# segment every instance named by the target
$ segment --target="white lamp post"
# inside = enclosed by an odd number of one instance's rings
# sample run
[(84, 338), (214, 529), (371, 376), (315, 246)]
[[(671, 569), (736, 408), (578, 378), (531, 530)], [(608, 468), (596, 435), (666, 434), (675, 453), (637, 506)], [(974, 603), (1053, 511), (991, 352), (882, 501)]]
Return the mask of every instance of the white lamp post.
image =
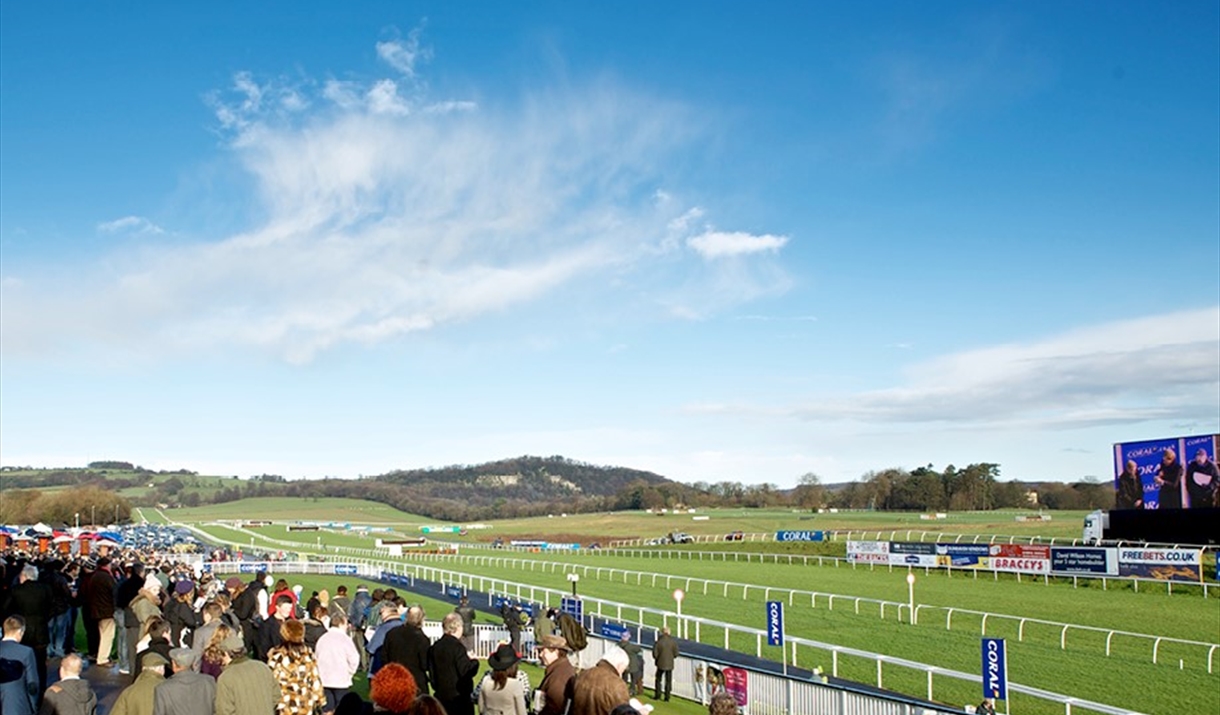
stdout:
[(685, 638), (682, 616), (682, 602), (685, 596), (683, 589), (675, 589), (672, 595), (676, 602), (676, 608), (678, 620), (678, 625), (679, 637)]
[(915, 609), (914, 590), (915, 576), (913, 572), (908, 572), (906, 579), (908, 584), (909, 594), (910, 624), (916, 625), (917, 621)]

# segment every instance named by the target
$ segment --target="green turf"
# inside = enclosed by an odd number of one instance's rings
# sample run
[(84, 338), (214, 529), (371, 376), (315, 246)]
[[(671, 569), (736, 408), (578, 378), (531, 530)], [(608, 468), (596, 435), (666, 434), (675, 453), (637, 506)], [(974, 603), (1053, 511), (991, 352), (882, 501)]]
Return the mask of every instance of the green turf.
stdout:
[(414, 525), (433, 524), (437, 521), (422, 516), (406, 513), (380, 503), (357, 499), (297, 497), (257, 497), (226, 503), (187, 508), (183, 507), (164, 510), (166, 516), (177, 522), (198, 522), (218, 520), (255, 519), (288, 522), (302, 521), (345, 522), (368, 525)]
[[(579, 584), (583, 594), (661, 609), (672, 609), (673, 578), (681, 577), (689, 595), (684, 612), (753, 628), (762, 628), (764, 586), (906, 602), (905, 570), (868, 567), (761, 564), (756, 557), (730, 556), (738, 561), (672, 559), (676, 546), (647, 554), (532, 554), (533, 572), (527, 563), (480, 562), (428, 559), (427, 565), (561, 590), (569, 586), (556, 561), (663, 574), (659, 577), (618, 574), (613, 581), (586, 576)], [(1017, 642), (1017, 622), (990, 618), (986, 634), (1009, 638), (1011, 680), (1052, 691), (1149, 712), (1220, 712), (1220, 658), (1211, 676), (1199, 648), (1161, 643), (1159, 665), (1151, 664), (1150, 642), (1116, 635), (1110, 644), (1113, 655), (1105, 657), (1105, 635), (1070, 630), (1066, 652), (1059, 647), (1060, 628), (1026, 622), (1023, 642)], [(1138, 594), (1112, 581), (1106, 591), (1089, 581), (1044, 584), (1042, 580), (957, 572), (935, 571), (917, 574), (916, 601), (940, 609), (955, 607), (1211, 642), (1220, 641), (1220, 600), (1182, 593), (1167, 595), (1163, 586), (1143, 586)], [(695, 522), (685, 515), (604, 514), (494, 522), (488, 530), (471, 530), (466, 538), (487, 541), (496, 536), (584, 542), (631, 536), (659, 536), (672, 531), (717, 534), (738, 530), (765, 534), (777, 529), (917, 529), (927, 526), (953, 533), (1001, 533), (1026, 536), (1077, 535), (1080, 514), (1055, 515), (1056, 522), (1017, 523), (1009, 514), (969, 514), (928, 525), (913, 515), (852, 514), (801, 520), (802, 514), (775, 511), (750, 514), (738, 510), (710, 511), (708, 521)], [(892, 605), (881, 620), (877, 606), (838, 600), (830, 611), (824, 596), (811, 608), (805, 595), (796, 597), (785, 616), (792, 636), (858, 648), (973, 673), (979, 668), (979, 617), (955, 612), (952, 631), (945, 630), (945, 610), (922, 609), (918, 627), (899, 621)], [(316, 551), (318, 533), (286, 531), (281, 525), (256, 534), (208, 525), (209, 533), (245, 544), (253, 537), (257, 548)], [(812, 553), (834, 547), (722, 541), (698, 551)], [(919, 696), (926, 695), (926, 675), (886, 665), (883, 685)], [(935, 699), (958, 704), (978, 701), (978, 685), (937, 677)], [(868, 683), (877, 680), (874, 662), (841, 657), (839, 675)], [(1018, 695), (1013, 709), (1022, 713), (1061, 713), (1063, 708)], [(799, 664), (830, 669), (830, 655), (800, 647)], [(731, 634), (730, 646), (754, 653), (754, 636)], [(746, 594), (740, 586), (725, 587), (685, 581), (687, 577), (752, 584)], [(354, 545), (347, 535), (323, 535), (328, 545)], [(474, 547), (463, 553), (517, 557), (521, 555)], [(197, 510), (172, 510), (170, 516), (198, 518)], [(704, 640), (723, 642), (723, 631), (704, 633)], [(403, 514), (393, 526), (409, 529), (412, 517)], [(268, 538), (297, 542), (296, 548), (272, 544)], [(779, 653), (764, 649), (762, 654), (778, 659)], [(313, 519), (343, 520), (326, 514)]]

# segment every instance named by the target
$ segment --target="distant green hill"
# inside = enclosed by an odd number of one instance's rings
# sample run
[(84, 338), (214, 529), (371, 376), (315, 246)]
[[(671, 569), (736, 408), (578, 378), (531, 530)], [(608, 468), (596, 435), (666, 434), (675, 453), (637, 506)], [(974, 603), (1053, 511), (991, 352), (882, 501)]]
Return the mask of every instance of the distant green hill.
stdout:
[(191, 507), (229, 503), (242, 499), (266, 497), (314, 498), (337, 497), (375, 501), (405, 512), (443, 520), (464, 520), (641, 508), (655, 504), (688, 502), (695, 490), (651, 472), (621, 467), (598, 466), (561, 457), (524, 456), (477, 465), (459, 465), (426, 469), (401, 470), (359, 479), (286, 480), (280, 475), (260, 475), (246, 479), (199, 475), (188, 470), (153, 472), (126, 462), (94, 462), (87, 468), (45, 469), (0, 469), (0, 488), (46, 491), (93, 485), (118, 494), (140, 507), (161, 505)]
[(466, 499), (470, 497), (470, 490), (483, 491), (498, 498), (548, 501), (569, 499), (581, 496), (613, 496), (628, 486), (638, 482), (654, 485), (671, 484), (670, 480), (652, 472), (620, 467), (605, 467), (572, 460), (560, 456), (546, 457), (524, 456), (477, 465), (458, 465), (432, 469), (399, 470), (374, 478), (379, 481), (426, 489), (436, 498)]

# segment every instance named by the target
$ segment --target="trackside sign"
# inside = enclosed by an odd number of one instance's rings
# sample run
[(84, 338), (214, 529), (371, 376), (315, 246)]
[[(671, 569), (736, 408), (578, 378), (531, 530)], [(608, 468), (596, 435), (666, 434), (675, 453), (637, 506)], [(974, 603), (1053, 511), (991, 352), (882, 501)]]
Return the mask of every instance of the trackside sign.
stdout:
[(1007, 700), (1007, 676), (1005, 639), (983, 638), (981, 643), (983, 694), (984, 698), (993, 698), (999, 700)]
[(780, 601), (768, 601), (766, 604), (766, 625), (768, 645), (773, 646), (780, 646), (784, 645), (783, 611), (783, 603)]

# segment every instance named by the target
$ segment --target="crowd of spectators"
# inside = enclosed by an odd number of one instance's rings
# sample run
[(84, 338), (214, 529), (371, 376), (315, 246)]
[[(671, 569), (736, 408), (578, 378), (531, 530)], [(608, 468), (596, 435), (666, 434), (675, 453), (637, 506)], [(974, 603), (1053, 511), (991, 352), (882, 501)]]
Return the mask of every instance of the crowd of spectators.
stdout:
[[(631, 677), (634, 646), (612, 647), (595, 667), (576, 673), (569, 644), (548, 614), (535, 623), (538, 658), (546, 673), (537, 689), (532, 688), (521, 663), (519, 628), (483, 662), (475, 656), (471, 639), (474, 611), (465, 599), (442, 619), (442, 636), (433, 642), (423, 631), (424, 608), (408, 604), (394, 589), (338, 586), (333, 596), (323, 589), (304, 600), (302, 587), (270, 574), (218, 577), (182, 561), (179, 554), (158, 552), (154, 546), (122, 550), (110, 556), (73, 558), (6, 553), (0, 561), (0, 612), (4, 617), (0, 656), (0, 710), (6, 715), (97, 715), (98, 697), (81, 673), (88, 668), (106, 668), (127, 682), (108, 715), (337, 715), (380, 712), (419, 715), (632, 715), (652, 710), (635, 699), (624, 677)], [(355, 677), (363, 671), (369, 677), (368, 701), (352, 690)], [(84, 631), (84, 650), (77, 651), (76, 632)], [(57, 677), (48, 677), (48, 665), (58, 668)]]

